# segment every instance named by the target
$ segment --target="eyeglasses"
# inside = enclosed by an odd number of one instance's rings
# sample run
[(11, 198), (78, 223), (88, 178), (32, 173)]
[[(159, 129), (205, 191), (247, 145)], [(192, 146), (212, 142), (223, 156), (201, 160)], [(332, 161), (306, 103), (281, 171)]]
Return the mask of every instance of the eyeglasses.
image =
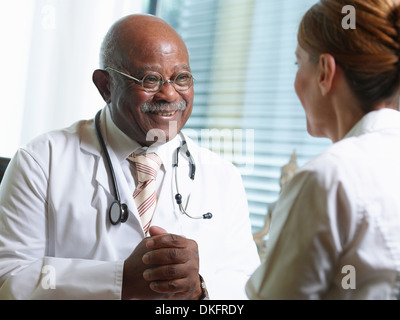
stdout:
[(184, 92), (191, 88), (193, 84), (194, 79), (191, 73), (187, 71), (180, 72), (173, 80), (164, 80), (161, 74), (157, 72), (151, 72), (145, 75), (142, 80), (140, 80), (132, 76), (120, 71), (110, 67), (105, 68), (106, 71), (110, 70), (116, 72), (136, 81), (136, 82), (140, 83), (146, 92), (154, 93), (158, 92), (165, 83), (171, 83), (174, 87), (176, 91), (180, 92)]

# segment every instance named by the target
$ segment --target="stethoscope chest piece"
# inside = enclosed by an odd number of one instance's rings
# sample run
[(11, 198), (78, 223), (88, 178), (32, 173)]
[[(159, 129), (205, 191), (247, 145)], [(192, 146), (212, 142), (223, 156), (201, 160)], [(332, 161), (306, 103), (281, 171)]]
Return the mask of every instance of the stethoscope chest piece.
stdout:
[(117, 201), (114, 201), (111, 205), (109, 211), (109, 216), (111, 224), (116, 225), (121, 222), (122, 223), (126, 222), (128, 218), (128, 209), (126, 205), (127, 204), (121, 204)]

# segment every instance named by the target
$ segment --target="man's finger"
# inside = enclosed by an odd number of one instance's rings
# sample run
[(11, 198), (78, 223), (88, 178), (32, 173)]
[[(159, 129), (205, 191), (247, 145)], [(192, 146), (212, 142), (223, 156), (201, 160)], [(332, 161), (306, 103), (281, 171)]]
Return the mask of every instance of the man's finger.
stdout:
[(154, 281), (150, 283), (150, 289), (154, 291), (155, 292), (163, 294), (174, 294), (181, 293), (190, 292), (192, 289), (190, 285), (188, 285), (188, 282), (186, 278), (182, 278), (184, 279), (178, 279), (166, 281)]
[(186, 263), (190, 259), (191, 253), (190, 251), (180, 248), (163, 248), (150, 251), (143, 255), (142, 260), (144, 264), (151, 265), (179, 264)]
[(183, 248), (187, 246), (188, 244), (188, 239), (184, 237), (173, 234), (172, 234), (164, 233), (166, 234), (157, 235), (150, 238), (146, 243), (147, 248), (151, 249), (168, 248)]
[(186, 277), (188, 274), (186, 270), (179, 265), (164, 265), (166, 266), (161, 266), (145, 270), (143, 273), (143, 278), (148, 281), (162, 281), (178, 279)]

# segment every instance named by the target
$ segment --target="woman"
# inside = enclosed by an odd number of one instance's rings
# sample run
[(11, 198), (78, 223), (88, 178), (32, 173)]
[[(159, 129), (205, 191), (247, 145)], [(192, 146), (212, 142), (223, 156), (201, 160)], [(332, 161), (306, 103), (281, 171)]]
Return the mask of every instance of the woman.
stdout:
[[(246, 289), (248, 296), (253, 299), (396, 299), (399, 295), (400, 275), (400, 115), (398, 108), (400, 81), (400, 5), (398, 1), (384, 0), (321, 0), (304, 15), (299, 27), (297, 56), (298, 70), (294, 87), (306, 113), (308, 132), (313, 136), (331, 138), (333, 145), (298, 171), (296, 175), (284, 189), (276, 206), (264, 263), (257, 269), (247, 284)], [(341, 24), (345, 16), (341, 9), (346, 5), (353, 5), (356, 13), (356, 29), (344, 29)]]

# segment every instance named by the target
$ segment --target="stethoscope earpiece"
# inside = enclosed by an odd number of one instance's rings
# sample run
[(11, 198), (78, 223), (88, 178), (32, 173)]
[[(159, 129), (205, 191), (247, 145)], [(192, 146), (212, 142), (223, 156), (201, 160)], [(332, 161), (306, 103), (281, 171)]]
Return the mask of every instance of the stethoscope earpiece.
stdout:
[(177, 193), (175, 196), (176, 203), (179, 205), (182, 204), (182, 198), (181, 194)]

